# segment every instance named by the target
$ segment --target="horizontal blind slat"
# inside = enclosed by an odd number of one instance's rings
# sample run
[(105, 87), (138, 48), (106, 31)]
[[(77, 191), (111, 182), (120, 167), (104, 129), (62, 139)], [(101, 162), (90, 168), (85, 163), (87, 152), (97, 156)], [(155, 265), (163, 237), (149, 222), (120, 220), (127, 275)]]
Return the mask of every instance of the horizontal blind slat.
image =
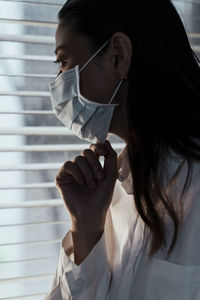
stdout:
[(60, 243), (61, 241), (61, 239), (57, 239), (53, 240), (46, 240), (36, 241), (38, 240), (34, 241), (20, 242), (11, 243), (7, 243), (1, 244), (0, 242), (0, 247), (14, 246), (25, 245), (38, 245), (53, 244)]
[(0, 200), (0, 209), (13, 209), (20, 208), (18, 209), (25, 208), (30, 208), (53, 207), (64, 206), (63, 200), (59, 199), (47, 199), (49, 200), (44, 200), (26, 201), (21, 201), (9, 200), (11, 201), (5, 200)]
[(47, 256), (45, 257), (32, 258), (26, 259), (10, 260), (8, 260), (0, 261), (0, 264), (6, 264), (19, 263), (30, 262), (35, 261), (40, 262), (38, 261), (53, 260), (57, 260), (58, 258), (59, 257), (55, 256), (47, 257)]
[(53, 56), (45, 55), (47, 56), (41, 55), (14, 55), (4, 54), (0, 54), (0, 59), (4, 59), (19, 60), (36, 61), (46, 61), (51, 62), (55, 61), (56, 58)]
[[(54, 152), (71, 151), (81, 151), (89, 147), (90, 144), (89, 143), (87, 144), (67, 144), (69, 145), (64, 144), (46, 145), (35, 145), (15, 146), (0, 146), (0, 152), (49, 152), (56, 151)], [(112, 147), (116, 150), (122, 150), (122, 148), (126, 145), (123, 143), (112, 143)], [(44, 131), (44, 129), (42, 134), (45, 135)], [(60, 132), (60, 136), (62, 133), (63, 132)], [(40, 130), (40, 134), (41, 136), (41, 132)], [(36, 134), (35, 131), (34, 134)], [(1, 131), (0, 133), (1, 135)]]
[(29, 97), (43, 97), (48, 98), (50, 97), (50, 93), (47, 91), (0, 91), (0, 96), (12, 96)]
[(62, 6), (62, 3), (48, 2), (31, 1), (29, 0), (30, 1), (25, 0), (0, 0), (3, 1), (10, 2), (14, 3), (13, 2), (25, 4), (36, 5), (52, 6), (56, 6), (58, 7)]
[(21, 34), (21, 35), (12, 34), (8, 34), (0, 33), (0, 40), (3, 41), (13, 42), (30, 43), (39, 44), (54, 45), (55, 42), (54, 37), (50, 36), (31, 35), (25, 35)]
[(16, 74), (12, 73), (14, 74), (4, 73), (0, 73), (0, 76), (9, 77), (17, 77), (32, 78), (53, 78), (57, 77), (53, 74), (30, 74), (32, 73), (28, 74)]
[(30, 300), (36, 297), (37, 296), (41, 296), (45, 297), (47, 295), (43, 293), (38, 293), (40, 294), (31, 294), (19, 296), (13, 297), (7, 297), (2, 300), (21, 300), (23, 299)]
[(24, 227), (35, 226), (48, 225), (52, 225), (65, 224), (65, 225), (69, 223), (70, 222), (65, 220), (61, 220), (59, 221), (49, 221), (39, 222), (41, 221), (36, 222), (24, 223), (8, 224), (0, 225), (0, 228), (9, 227)]
[(4, 18), (0, 18), (0, 23), (11, 23), (24, 25), (29, 26), (47, 27), (51, 27), (56, 28), (57, 26), (57, 22), (49, 22), (33, 20), (13, 19)]
[(11, 278), (5, 279), (0, 279), (0, 286), (3, 282), (4, 284), (7, 283), (15, 282), (26, 281), (31, 281), (35, 280), (33, 281), (40, 279), (40, 280), (44, 280), (48, 279), (52, 277), (53, 273), (49, 273), (51, 274), (44, 274), (32, 276), (20, 277)]
[(8, 185), (4, 185), (0, 186), (0, 190), (16, 190), (23, 189), (21, 190), (28, 189), (47, 189), (54, 188), (56, 187), (55, 183), (51, 182), (47, 182), (43, 183), (36, 183), (32, 184), (28, 183), (30, 184)]
[(25, 171), (42, 170), (55, 170), (59, 169), (62, 165), (62, 163), (38, 163), (33, 164), (27, 164), (13, 165), (15, 164), (10, 165), (6, 164), (7, 165), (1, 164), (0, 167), (0, 171)]
[(50, 127), (38, 126), (39, 127), (32, 126), (30, 127), (26, 126), (28, 127), (9, 128), (5, 127), (1, 127), (0, 130), (0, 135), (72, 135), (72, 134), (68, 129), (63, 126), (64, 127), (56, 127), (48, 126)]
[(54, 115), (54, 112), (51, 110), (52, 111), (48, 110), (50, 111), (44, 110), (43, 111), (37, 110), (28, 110), (24, 111), (0, 111), (0, 114), (5, 114), (3, 115), (7, 114), (20, 115)]

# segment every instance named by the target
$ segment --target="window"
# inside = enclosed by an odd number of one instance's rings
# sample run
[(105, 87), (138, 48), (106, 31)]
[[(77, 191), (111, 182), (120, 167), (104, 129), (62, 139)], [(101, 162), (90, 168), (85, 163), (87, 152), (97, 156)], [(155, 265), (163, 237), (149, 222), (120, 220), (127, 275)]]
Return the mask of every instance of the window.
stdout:
[[(57, 73), (56, 66), (52, 63), (55, 59), (54, 54), (54, 37), (57, 21), (57, 14), (64, 1), (58, 0), (19, 1), (0, 0), (0, 37), (1, 41), (0, 54), (0, 104), (0, 209), (0, 299), (8, 299), (41, 300), (50, 288), (57, 265), (61, 240), (70, 227), (69, 217), (58, 192), (55, 187), (54, 181), (57, 171), (65, 161), (71, 160), (80, 153), (83, 149), (88, 148), (89, 144), (72, 135), (67, 130), (52, 113), (48, 89), (48, 82), (52, 80)], [(195, 50), (200, 53), (200, 32), (199, 28), (200, 2), (196, 1), (175, 1), (181, 12)], [(123, 141), (116, 136), (111, 136), (110, 140), (118, 154), (124, 146)]]

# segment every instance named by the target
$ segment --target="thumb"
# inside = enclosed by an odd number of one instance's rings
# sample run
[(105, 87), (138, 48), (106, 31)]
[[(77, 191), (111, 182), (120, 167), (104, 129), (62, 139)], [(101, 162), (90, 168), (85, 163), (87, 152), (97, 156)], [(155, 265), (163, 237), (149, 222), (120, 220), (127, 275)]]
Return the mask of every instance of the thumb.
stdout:
[(112, 147), (109, 141), (107, 139), (104, 144), (107, 150), (105, 155), (103, 156), (105, 157), (104, 164), (104, 171), (107, 178), (110, 177), (114, 179), (112, 180), (115, 180), (117, 176), (117, 154), (115, 150)]

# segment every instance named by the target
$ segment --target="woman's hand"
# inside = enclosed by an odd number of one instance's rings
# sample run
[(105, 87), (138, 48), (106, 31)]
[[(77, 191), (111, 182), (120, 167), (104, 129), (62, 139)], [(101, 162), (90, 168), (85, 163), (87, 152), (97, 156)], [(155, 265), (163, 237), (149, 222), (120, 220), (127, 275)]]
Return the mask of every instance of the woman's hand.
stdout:
[[(60, 192), (66, 207), (69, 212), (72, 222), (81, 224), (88, 223), (104, 227), (106, 214), (112, 200), (114, 188), (117, 177), (117, 154), (111, 146), (110, 142), (107, 139), (104, 144), (91, 144), (89, 148), (84, 150), (81, 155), (76, 157), (73, 161), (68, 161), (64, 163), (56, 177), (56, 183), (57, 187)], [(102, 155), (105, 157), (103, 169), (98, 157)], [(99, 174), (103, 174), (103, 178), (99, 178)]]

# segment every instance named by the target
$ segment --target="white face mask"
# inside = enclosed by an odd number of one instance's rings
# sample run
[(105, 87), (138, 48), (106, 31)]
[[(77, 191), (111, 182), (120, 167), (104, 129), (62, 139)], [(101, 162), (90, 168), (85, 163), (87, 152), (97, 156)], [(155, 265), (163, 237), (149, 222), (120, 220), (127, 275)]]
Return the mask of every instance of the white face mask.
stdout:
[(49, 83), (49, 87), (52, 107), (55, 114), (66, 127), (74, 134), (80, 138), (92, 143), (99, 143), (103, 144), (108, 137), (109, 139), (109, 133), (108, 133), (112, 118), (115, 106), (117, 106), (120, 104), (111, 104), (123, 80), (121, 79), (114, 92), (108, 104), (104, 104), (89, 100), (83, 96), (80, 92), (80, 81), (79, 74), (87, 65), (97, 54), (110, 40), (110, 38), (104, 45), (100, 47), (97, 51), (84, 65), (79, 72), (79, 65), (76, 66), (60, 74), (54, 81)]

